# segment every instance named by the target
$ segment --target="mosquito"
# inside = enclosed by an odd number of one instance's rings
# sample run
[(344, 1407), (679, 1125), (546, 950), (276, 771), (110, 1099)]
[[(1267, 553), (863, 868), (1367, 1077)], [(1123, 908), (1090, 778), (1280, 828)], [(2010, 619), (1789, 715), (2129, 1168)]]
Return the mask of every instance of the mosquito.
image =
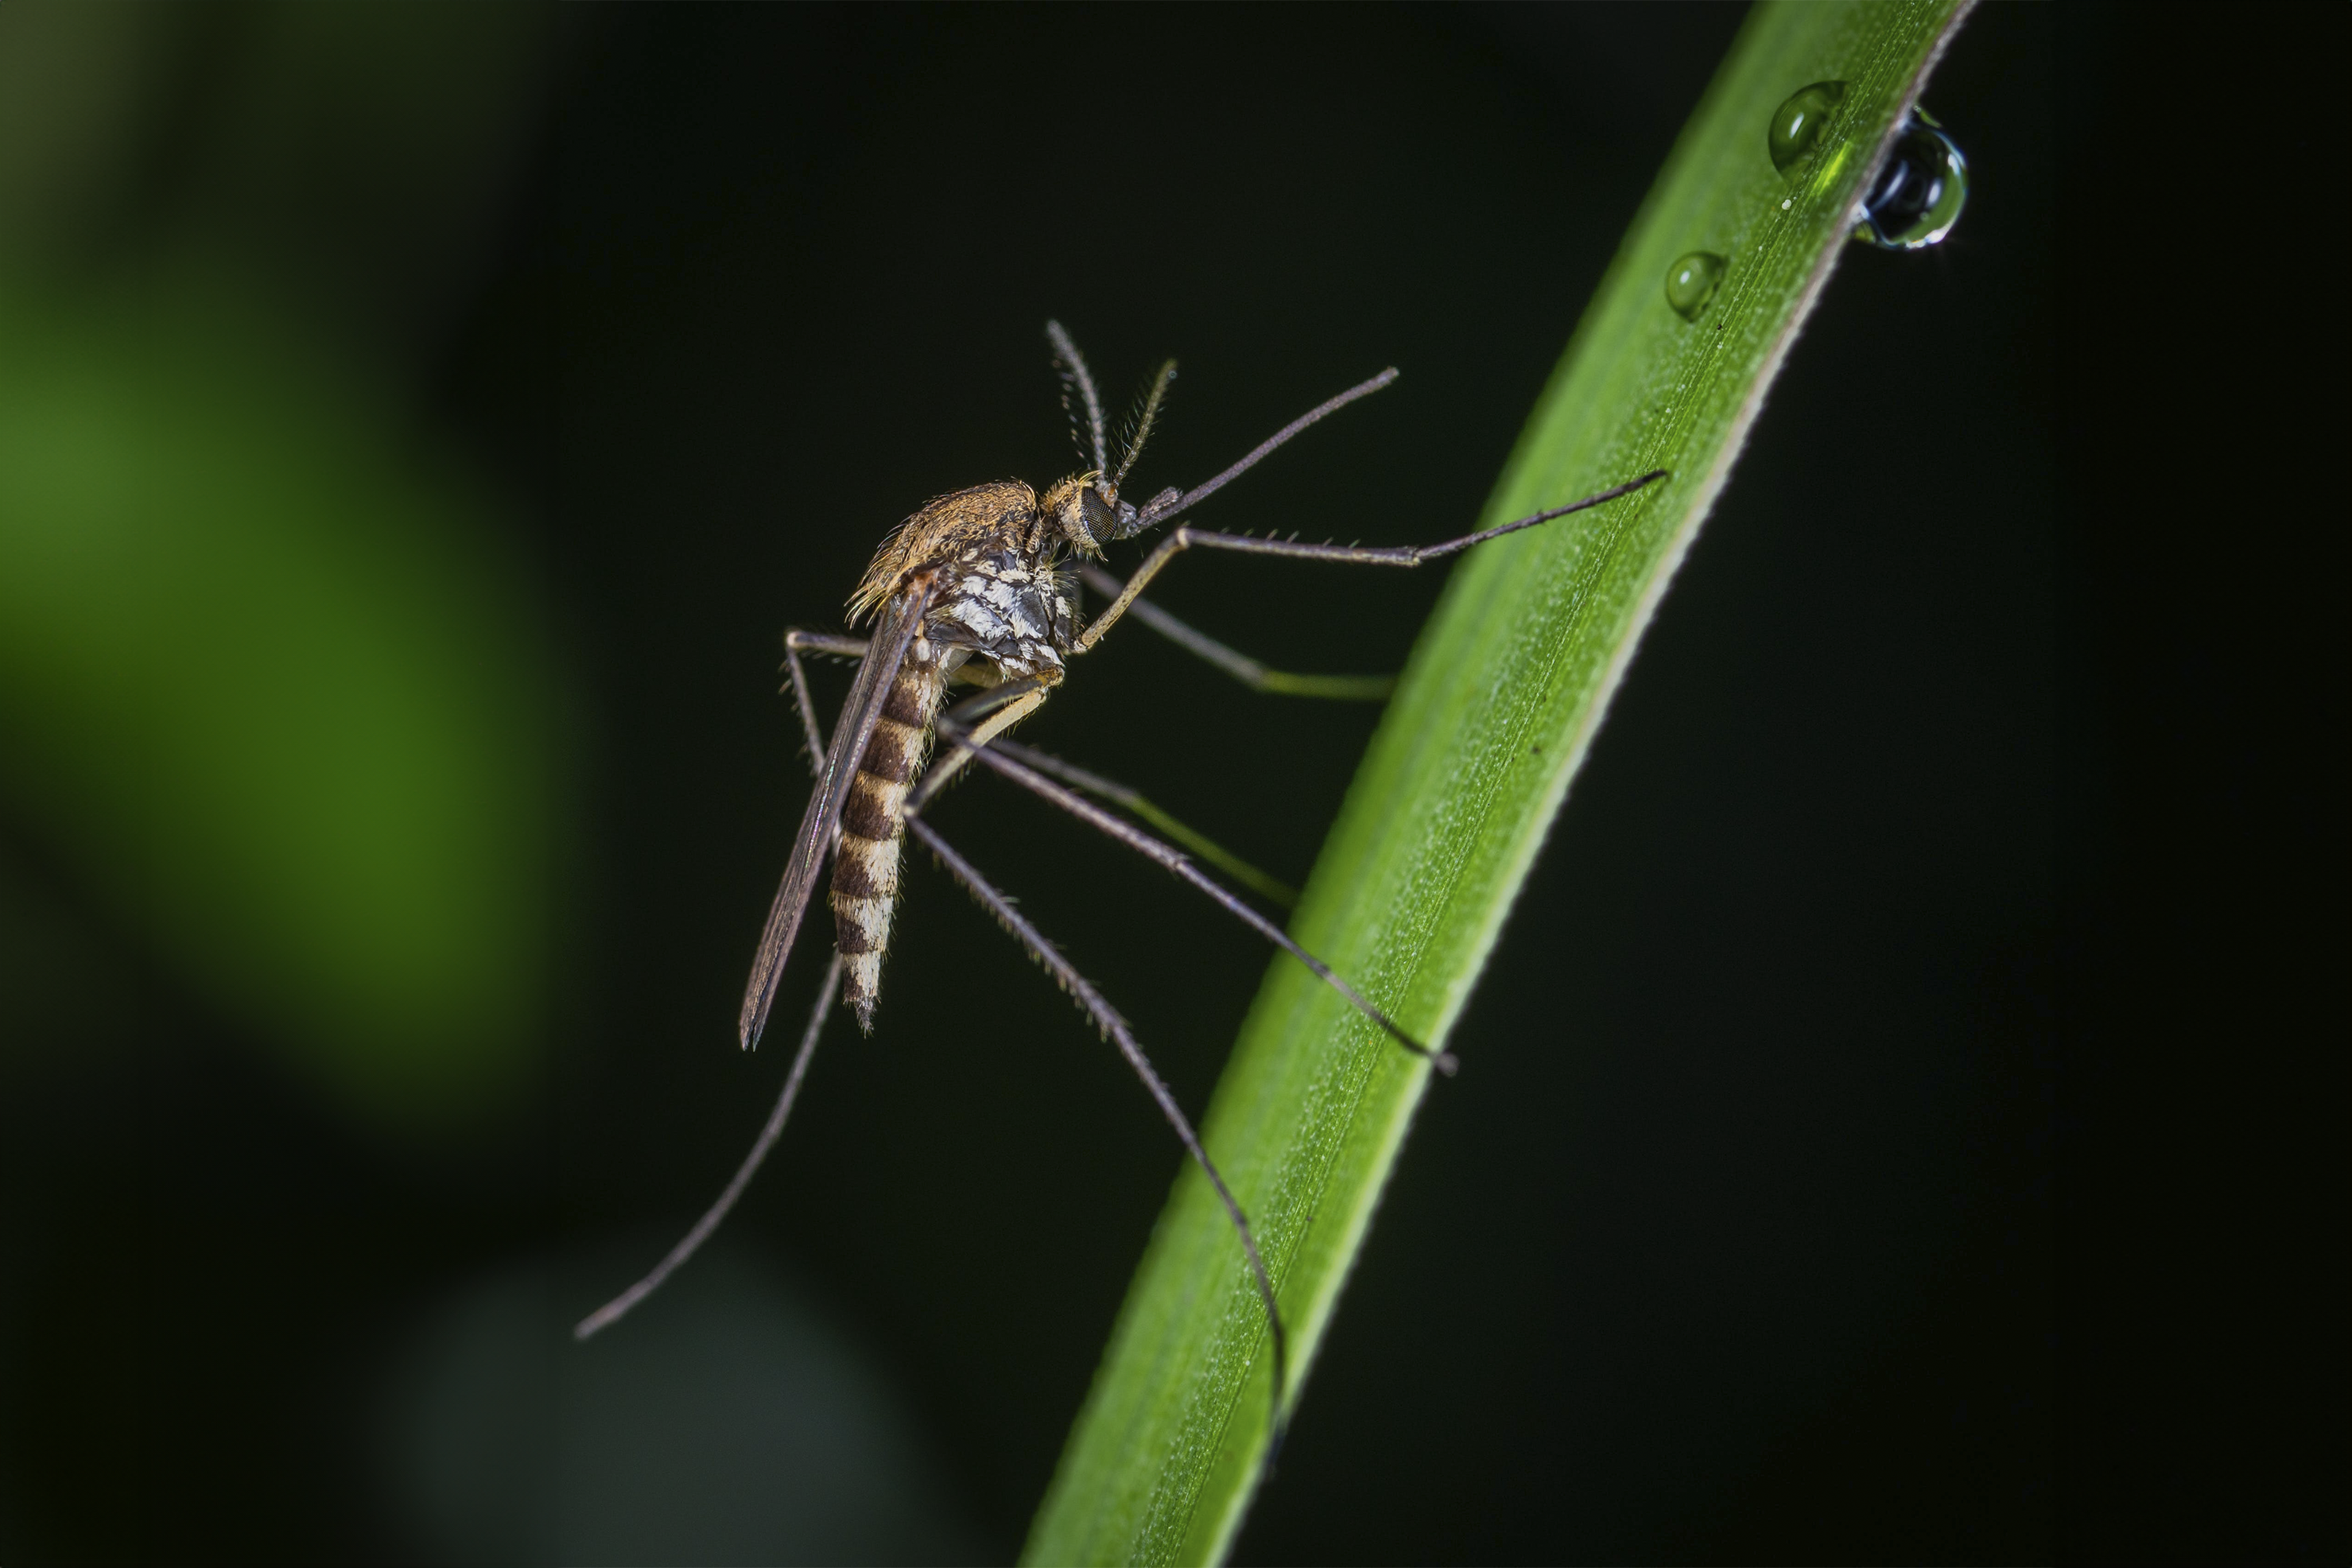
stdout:
[[(837, 996), (870, 1035), (908, 834), (1053, 977), (1125, 1058), (1220, 1200), (1244, 1253), (1267, 1321), (1272, 1357), (1273, 1436), (1278, 1445), (1287, 1382), (1287, 1339), (1274, 1285), (1244, 1212), (1126, 1020), (997, 888), (940, 837), (922, 813), (944, 784), (975, 762), (1166, 868), (1302, 963), (1403, 1049), (1450, 1076), (1455, 1058), (1420, 1041), (1270, 920), (1200, 868), (1193, 857), (1083, 796), (1119, 803), (1264, 894), (1287, 892), (1151, 807), (1136, 792), (1003, 738), (1061, 685), (1070, 660), (1089, 653), (1128, 614), (1259, 690), (1342, 699), (1385, 697), (1387, 679), (1299, 675), (1267, 668), (1139, 597), (1176, 556), (1192, 548), (1409, 569), (1625, 496), (1664, 477), (1664, 469), (1501, 525), (1424, 547), (1337, 545), (1175, 527), (1123, 584), (1103, 568), (1104, 550), (1186, 513), (1313, 425), (1398, 379), (1393, 366), (1308, 410), (1197, 488), (1162, 489), (1139, 508), (1120, 496), (1177, 374), (1171, 359), (1153, 377), (1113, 466), (1097, 388), (1084, 358), (1058, 321), (1045, 329), (1086, 470), (1037, 493), (1017, 479), (985, 484), (932, 500), (886, 538), (850, 601), (849, 625), (872, 622), (866, 638), (793, 629), (785, 637), (787, 671), (816, 779), (754, 958), (739, 1019), (740, 1045), (756, 1047), (818, 880), (830, 858), (835, 951), (777, 1102), (748, 1155), (714, 1205), (646, 1276), (575, 1326), (583, 1341), (623, 1317), (693, 1255), (735, 1205), (782, 1130)], [(829, 740), (822, 731), (803, 661), (804, 653), (853, 658), (859, 668)], [(1078, 611), (1081, 582), (1109, 603), (1083, 626)], [(979, 689), (947, 707), (950, 685)]]

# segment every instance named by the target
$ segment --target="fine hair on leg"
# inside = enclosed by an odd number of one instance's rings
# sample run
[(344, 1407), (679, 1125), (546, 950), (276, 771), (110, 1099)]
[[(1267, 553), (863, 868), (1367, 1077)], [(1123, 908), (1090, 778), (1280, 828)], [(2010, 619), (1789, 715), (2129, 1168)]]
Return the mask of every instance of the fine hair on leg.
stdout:
[(785, 643), (790, 686), (809, 746), (808, 758), (813, 776), (821, 776), (826, 743), (800, 655), (807, 651), (862, 661), (867, 653), (867, 639), (810, 632), (793, 628), (786, 631)]
[(943, 868), (1046, 970), (1123, 1055), (1213, 1189), (1241, 1242), (1266, 1315), (1272, 1354), (1272, 1404), (1266, 1466), (1281, 1444), (1287, 1379), (1287, 1342), (1273, 1282), (1264, 1263), (1248, 1220), (1171, 1091), (1151, 1065), (1126, 1021), (1080, 973), (997, 890), (911, 810), (905, 816), (907, 829), (929, 848)]
[(1286, 909), (1296, 908), (1300, 892), (1235, 855), (1163, 810), (1138, 790), (1001, 735), (989, 742), (989, 749), (1127, 810), (1267, 900)]
[[(1265, 693), (1342, 700), (1384, 701), (1396, 684), (1394, 676), (1312, 675), (1275, 669), (1195, 628), (1153, 603), (1139, 598), (1129, 605), (1129, 613), (1156, 632), (1255, 690)], [(1108, 599), (1116, 600), (1126, 586), (1117, 577), (1097, 566), (1088, 563), (1080, 569), (1084, 584)]]
[(836, 951), (822, 984), (805, 1031), (776, 1104), (754, 1144), (720, 1195), (687, 1234), (646, 1276), (575, 1325), (572, 1337), (582, 1342), (614, 1322), (657, 1289), (704, 1244), (740, 1199), (784, 1128), (838, 991), (844, 962)]
[(865, 657), (868, 647), (868, 639), (835, 634), (813, 632), (798, 628), (788, 628), (785, 638), (788, 650), (812, 652), (859, 660)]
[(919, 811), (950, 784), (971, 761), (973, 749), (986, 744), (1043, 704), (1053, 689), (1042, 677), (1024, 677), (980, 693), (955, 705), (935, 721), (940, 734), (950, 742), (950, 750), (932, 761), (905, 807), (908, 813)]
[[(685, 1237), (643, 1279), (575, 1326), (574, 1339), (583, 1341), (617, 1321), (664, 1283), (708, 1239), (740, 1198), (783, 1129), (839, 987), (844, 962), (836, 950), (833, 955), (804, 1036), (769, 1120), (729, 1185)], [(813, 773), (820, 773), (826, 745), (799, 655), (804, 650), (856, 658), (865, 656), (864, 640), (792, 630), (786, 634), (786, 653), (793, 693), (808, 743), (808, 762)]]
[(1458, 1071), (1458, 1060), (1449, 1052), (1435, 1050), (1414, 1038), (1321, 961), (1303, 948), (1283, 930), (1202, 872), (1186, 854), (1116, 817), (990, 745), (976, 750), (976, 760), (1034, 794), (1168, 869), (1209, 896), (1214, 902), (1293, 956), (1409, 1052), (1426, 1060), (1448, 1077)]
[(863, 660), (867, 647), (866, 640), (791, 628), (785, 634), (785, 648), (789, 684), (803, 728), (812, 774), (821, 775), (826, 747), (822, 727), (819, 722), (801, 654), (805, 650)]
[(1178, 553), (1196, 546), (1253, 554), (1337, 563), (1412, 568), (1465, 551), (1475, 544), (1617, 500), (1664, 478), (1668, 471), (1660, 469), (1587, 497), (1495, 527), (1426, 546), (1370, 546), (1302, 542), (1296, 540), (1216, 532), (1179, 526), (1156, 548), (1108, 606), (1075, 641), (1074, 651), (1086, 652), (1134, 605), (1146, 586)]

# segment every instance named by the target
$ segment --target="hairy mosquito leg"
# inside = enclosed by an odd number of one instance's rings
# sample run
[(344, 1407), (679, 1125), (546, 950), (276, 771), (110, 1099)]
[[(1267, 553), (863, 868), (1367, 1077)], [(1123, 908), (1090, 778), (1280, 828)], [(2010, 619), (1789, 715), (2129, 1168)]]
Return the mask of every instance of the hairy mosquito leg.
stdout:
[(1297, 959), (1411, 1053), (1428, 1060), (1449, 1077), (1458, 1069), (1457, 1058), (1417, 1041), (1322, 962), (1301, 947), (1286, 932), (1206, 876), (1185, 854), (1122, 821), (991, 746), (982, 746), (974, 752), (981, 763), (1192, 884), (1230, 912)]
[(991, 740), (1035, 710), (1050, 693), (1054, 681), (1033, 676), (1009, 681), (967, 699), (938, 716), (939, 731), (955, 742), (946, 757), (933, 760), (907, 805), (908, 813), (919, 810), (956, 777), (970, 761), (972, 748), (988, 744)]
[[(575, 1326), (574, 1339), (583, 1341), (617, 1321), (663, 1284), (709, 1238), (740, 1198), (783, 1129), (841, 983), (844, 960), (835, 952), (807, 1027), (776, 1105), (757, 1140), (721, 1195), (673, 1249), (643, 1279)], [(863, 657), (866, 645), (862, 640), (793, 630), (786, 633), (786, 652), (792, 689), (809, 744), (809, 762), (813, 773), (821, 772), (825, 744), (799, 655), (803, 650)]]
[(990, 742), (990, 749), (1131, 812), (1185, 847), (1267, 899), (1287, 909), (1297, 906), (1298, 891), (1265, 873), (1161, 809), (1138, 791), (1035, 749), (1000, 736)]
[[(1473, 533), (1426, 546), (1373, 547), (1313, 543), (1177, 528), (1157, 547), (1102, 615), (1074, 642), (1073, 653), (1087, 651), (1133, 605), (1146, 585), (1181, 552), (1194, 546), (1288, 558), (1410, 568), (1457, 553), (1478, 543), (1610, 501), (1637, 490), (1665, 476), (1667, 470), (1655, 470), (1632, 480), (1562, 506)], [(1155, 521), (1180, 511), (1212, 487), (1223, 483), (1222, 477), (1161, 508), (1157, 500), (1144, 510)]]
[(1273, 1357), (1273, 1404), (1269, 1446), (1279, 1448), (1284, 1426), (1283, 1408), (1287, 1382), (1286, 1335), (1273, 1286), (1246, 1217), (1172, 1094), (1152, 1067), (1126, 1021), (1086, 978), (1011, 903), (910, 809), (905, 818), (907, 826), (983, 908), (1049, 973), (1125, 1057), (1188, 1152), (1212, 1184), (1242, 1243), (1267, 1317)]
[[(1260, 692), (1343, 700), (1383, 701), (1394, 689), (1393, 676), (1328, 676), (1279, 671), (1207, 636), (1155, 605), (1139, 598), (1129, 605), (1129, 614), (1162, 636)], [(1111, 601), (1119, 596), (1126, 586), (1108, 572), (1090, 564), (1081, 568), (1084, 584)]]
[(778, 1100), (754, 1144), (722, 1194), (689, 1231), (647, 1275), (574, 1326), (574, 1340), (583, 1342), (614, 1322), (658, 1288), (698, 1250), (720, 1224), (742, 1194), (782, 1131), (793, 1105), (839, 987), (843, 971), (843, 958), (835, 952), (819, 993), (805, 1031)]
[(793, 628), (786, 631), (785, 639), (788, 650), (814, 652), (862, 660), (867, 650), (868, 639)]
[(785, 633), (786, 661), (793, 692), (804, 730), (812, 771), (821, 771), (825, 744), (800, 653), (809, 651), (863, 659), (867, 647), (866, 640), (793, 629)]
[(1049, 679), (1039, 675), (1016, 679), (982, 690), (950, 706), (939, 716), (941, 723), (983, 736), (977, 743), (986, 744), (984, 731), (991, 731), (991, 725), (982, 721), (1000, 715), (1003, 710), (1019, 705), (1034, 695), (1042, 697), (1059, 679)]
[(817, 720), (814, 701), (799, 651), (787, 640), (786, 658), (790, 689), (794, 698), (797, 710), (803, 726), (807, 756), (813, 770), (820, 769), (824, 753), (824, 738)]

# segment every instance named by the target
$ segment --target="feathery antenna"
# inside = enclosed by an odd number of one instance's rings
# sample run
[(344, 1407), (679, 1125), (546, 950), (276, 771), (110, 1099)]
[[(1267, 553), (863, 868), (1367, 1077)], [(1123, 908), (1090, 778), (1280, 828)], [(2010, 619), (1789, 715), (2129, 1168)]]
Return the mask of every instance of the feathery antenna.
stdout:
[[(1046, 322), (1046, 332), (1064, 386), (1062, 402), (1073, 423), (1074, 436), (1081, 437), (1078, 441), (1082, 461), (1090, 455), (1095, 472), (1108, 472), (1109, 466), (1102, 409), (1096, 385), (1085, 361), (1067, 332), (1056, 320)], [(1084, 410), (1084, 426), (1080, 427), (1078, 411), (1071, 406), (1069, 394), (1074, 389), (1081, 395)]]
[(1123, 486), (1128, 474), (1152, 429), (1167, 392), (1176, 374), (1176, 362), (1171, 358), (1161, 366), (1131, 425), (1131, 431), (1116, 473), (1112, 478), (1112, 486), (1115, 490)]
[(1391, 366), (1373, 377), (1338, 395), (1290, 422), (1233, 465), (1195, 489), (1182, 493), (1164, 492), (1143, 508), (1139, 528), (1147, 528), (1189, 509), (1244, 472), (1310, 426), (1351, 403), (1388, 386), (1398, 378), (1400, 372)]

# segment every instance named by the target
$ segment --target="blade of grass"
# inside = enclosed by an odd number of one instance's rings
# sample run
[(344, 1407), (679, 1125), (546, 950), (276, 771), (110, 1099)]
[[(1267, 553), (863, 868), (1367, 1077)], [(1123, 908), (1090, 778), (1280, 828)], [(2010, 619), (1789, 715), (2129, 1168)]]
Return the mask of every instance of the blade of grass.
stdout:
[[(1675, 147), (1535, 411), (1483, 517), (1492, 525), (1663, 467), (1672, 477), (1627, 500), (1480, 547), (1457, 569), (1419, 643), (1309, 881), (1291, 930), (1427, 1042), (1444, 1044), (1659, 598), (1734, 461), (1769, 385), (1847, 241), (1854, 209), (1968, 0), (1913, 0), (1904, 4), (1775, 4), (1753, 14)], [(1255, 1487), (1266, 1435), (1266, 1328), (1240, 1250), (1205, 1182), (1180, 1174), (1036, 1521), (1024, 1555), (1030, 1563), (1200, 1563), (1223, 1556)], [(1271, 968), (1212, 1103), (1204, 1137), (1252, 1220), (1276, 1279), (1302, 1382), (1424, 1087), (1426, 1072), (1293, 963)], [(1795, 89), (1822, 79), (1843, 80), (1848, 91), (1817, 145), (1783, 174), (1765, 152), (1769, 115)], [(1694, 323), (1669, 309), (1663, 289), (1670, 265), (1692, 250), (1728, 258), (1718, 291)]]

